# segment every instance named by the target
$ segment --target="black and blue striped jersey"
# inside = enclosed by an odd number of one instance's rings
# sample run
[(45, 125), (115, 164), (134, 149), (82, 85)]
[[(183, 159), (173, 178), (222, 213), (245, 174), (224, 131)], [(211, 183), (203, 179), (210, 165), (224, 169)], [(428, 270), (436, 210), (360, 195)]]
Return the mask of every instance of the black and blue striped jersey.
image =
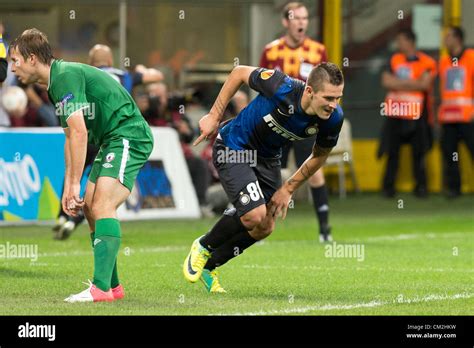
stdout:
[(336, 145), (343, 120), (343, 112), (339, 104), (328, 119), (322, 119), (315, 115), (307, 115), (301, 107), (301, 99), (306, 84), (299, 80), (291, 78), (280, 71), (259, 68), (251, 73), (249, 80), (249, 86), (260, 94), (233, 119), (224, 124), (219, 130), (219, 134), (226, 146), (235, 150), (257, 150), (258, 157), (271, 158), (280, 158), (282, 146), (291, 141), (296, 141), (316, 135), (316, 144), (321, 147), (330, 148)]

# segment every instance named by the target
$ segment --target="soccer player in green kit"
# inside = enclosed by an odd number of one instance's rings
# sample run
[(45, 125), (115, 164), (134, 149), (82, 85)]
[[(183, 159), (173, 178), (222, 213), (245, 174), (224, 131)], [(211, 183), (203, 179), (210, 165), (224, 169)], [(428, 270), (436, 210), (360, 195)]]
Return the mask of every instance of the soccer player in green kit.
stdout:
[[(10, 46), (9, 54), (13, 62), (12, 71), (23, 84), (39, 83), (48, 86), (49, 97), (55, 106), (66, 136), (65, 147), (66, 175), (62, 206), (67, 215), (75, 216), (82, 208), (89, 224), (94, 252), (94, 278), (87, 289), (64, 300), (68, 302), (90, 302), (113, 301), (124, 297), (124, 291), (117, 274), (117, 255), (119, 250), (121, 234), (120, 224), (115, 211), (128, 197), (140, 169), (146, 162), (153, 148), (153, 138), (149, 127), (132, 98), (124, 88), (107, 73), (89, 65), (62, 61), (54, 58), (49, 43), (45, 34), (36, 29), (27, 29)], [(80, 182), (86, 155), (87, 141), (101, 147), (94, 162), (87, 185), (84, 200), (80, 196)]]

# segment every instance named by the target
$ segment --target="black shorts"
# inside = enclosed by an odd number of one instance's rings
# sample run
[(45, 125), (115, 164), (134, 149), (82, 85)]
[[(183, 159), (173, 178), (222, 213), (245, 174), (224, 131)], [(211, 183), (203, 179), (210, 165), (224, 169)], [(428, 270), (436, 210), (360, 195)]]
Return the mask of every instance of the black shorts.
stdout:
[[(248, 161), (249, 156), (246, 157), (247, 161), (242, 160), (246, 156), (232, 157), (227, 154), (239, 152), (226, 147), (222, 140), (217, 139), (213, 147), (213, 163), (218, 172), (221, 183), (230, 201), (236, 209), (239, 217), (259, 206), (268, 203), (273, 194), (281, 187), (281, 164), (280, 159), (272, 159), (257, 157), (253, 157), (253, 161)], [(242, 154), (246, 151), (253, 151), (251, 150), (243, 150), (239, 153)]]
[(287, 145), (283, 147), (282, 152), (282, 157), (281, 161), (283, 169), (288, 167), (288, 162), (287, 164), (289, 153), (292, 147), (294, 149), (296, 166), (299, 168), (304, 162), (311, 154), (315, 142), (316, 136), (311, 136), (313, 137), (306, 138), (288, 143)]

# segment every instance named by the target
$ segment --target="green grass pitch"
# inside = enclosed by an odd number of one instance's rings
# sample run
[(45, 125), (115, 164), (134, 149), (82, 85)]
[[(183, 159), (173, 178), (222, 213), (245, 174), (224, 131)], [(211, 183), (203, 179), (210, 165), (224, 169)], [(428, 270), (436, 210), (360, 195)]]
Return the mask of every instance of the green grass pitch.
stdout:
[(53, 241), (49, 226), (0, 227), (0, 244), (38, 244), (39, 259), (34, 263), (28, 259), (0, 258), (0, 315), (230, 315), (234, 314), (291, 315), (474, 315), (473, 254), (474, 212), (472, 195), (452, 201), (433, 195), (427, 200), (418, 200), (407, 194), (388, 201), (375, 195), (350, 196), (347, 200), (331, 199), (331, 223), (337, 245), (354, 244), (364, 247), (363, 258), (329, 257), (327, 248), (317, 241), (316, 219), (309, 204), (297, 203), (283, 222), (279, 219), (276, 229), (268, 239), (252, 247), (220, 269), (221, 281), (228, 294), (207, 294), (201, 283), (187, 284), (182, 275), (182, 263), (193, 240), (211, 227), (215, 219), (126, 222), (122, 224), (123, 236), (119, 260), (119, 274), (126, 291), (126, 299), (110, 303), (67, 304), (62, 300), (69, 295), (86, 289), (82, 282), (92, 277), (93, 261), (87, 227), (83, 225), (65, 242)]

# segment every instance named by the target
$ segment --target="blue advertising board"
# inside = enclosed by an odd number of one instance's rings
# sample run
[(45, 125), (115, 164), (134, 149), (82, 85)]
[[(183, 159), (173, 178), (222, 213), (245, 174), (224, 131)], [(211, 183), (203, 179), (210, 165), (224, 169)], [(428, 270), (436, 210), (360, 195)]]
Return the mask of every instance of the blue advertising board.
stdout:
[(64, 158), (64, 143), (65, 139), (64, 132), (59, 128), (44, 128), (40, 129), (18, 128), (0, 128), (0, 221), (45, 220), (54, 219), (58, 213), (65, 169)]

